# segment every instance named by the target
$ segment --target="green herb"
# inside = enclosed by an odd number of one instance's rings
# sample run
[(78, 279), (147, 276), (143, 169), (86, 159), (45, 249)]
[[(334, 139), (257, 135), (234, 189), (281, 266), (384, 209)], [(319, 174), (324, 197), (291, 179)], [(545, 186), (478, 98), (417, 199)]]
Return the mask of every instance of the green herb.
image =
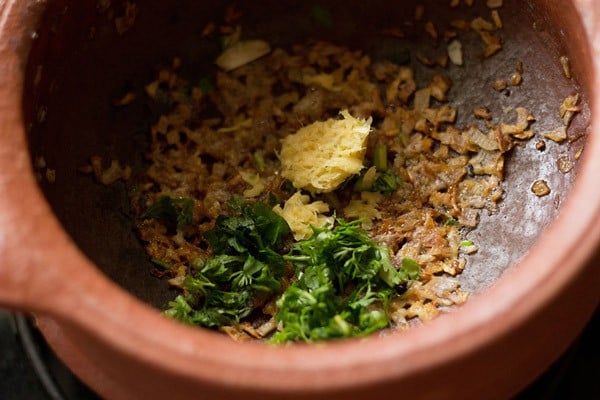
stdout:
[(213, 249), (213, 256), (205, 260), (197, 259), (191, 265), (191, 273), (182, 282), (187, 294), (179, 296), (171, 302), (164, 314), (190, 324), (214, 328), (234, 323), (249, 315), (253, 308), (252, 303), (258, 292), (275, 293), (281, 291), (280, 280), (284, 271), (284, 258), (279, 252), (282, 246), (283, 238), (289, 234), (289, 228), (284, 219), (276, 214), (266, 204), (259, 202), (252, 204), (243, 203), (237, 198), (232, 198), (229, 204), (231, 209), (236, 211), (236, 215), (230, 216), (221, 215), (217, 219), (214, 229), (205, 233), (205, 237)]
[(391, 171), (389, 170), (379, 174), (373, 184), (372, 191), (381, 193), (386, 196), (391, 196), (398, 188), (401, 182), (400, 178)]
[(166, 270), (170, 270), (172, 267), (173, 266), (163, 261), (156, 259), (151, 259), (151, 262), (156, 265)]
[(392, 195), (398, 188), (398, 187), (401, 182), (400, 178), (389, 169), (388, 162), (388, 147), (384, 144), (380, 144), (375, 147), (373, 160), (376, 168), (379, 173), (373, 184), (372, 190), (383, 194), (386, 196)]
[(164, 196), (149, 207), (141, 216), (145, 218), (151, 218), (161, 220), (176, 227), (176, 229), (180, 230), (193, 222), (193, 209), (194, 203), (192, 198), (175, 198)]
[(455, 226), (459, 224), (458, 220), (457, 220), (453, 218), (450, 218), (446, 220), (444, 224), (446, 226)]
[(354, 186), (354, 190), (360, 192), (365, 191), (378, 192), (386, 196), (390, 196), (397, 190), (401, 183), (401, 179), (390, 170), (383, 172), (378, 172), (374, 181), (370, 184), (366, 184), (364, 177), (367, 170), (366, 168), (356, 179)]
[(266, 202), (270, 207), (274, 207), (282, 203), (282, 201), (277, 195), (272, 192), (269, 192), (267, 196)]
[(259, 293), (278, 293), (281, 289), (280, 282), (284, 272), (286, 261), (292, 263), (296, 271), (296, 278), (277, 301), (278, 313), (276, 318), (284, 327), (272, 337), (272, 342), (311, 341), (366, 335), (390, 325), (386, 310), (392, 296), (410, 280), (419, 279), (420, 269), (417, 262), (408, 258), (402, 260), (400, 268), (394, 267), (387, 248), (376, 244), (360, 226), (360, 221), (346, 222), (338, 219), (335, 227), (313, 228), (314, 233), (309, 239), (294, 243), (288, 254), (282, 256), (283, 240), (290, 232), (287, 223), (266, 204), (259, 202), (252, 204), (244, 203), (238, 198), (232, 198), (228, 204), (234, 215), (218, 217), (214, 228), (204, 234), (213, 251), (213, 256), (207, 259), (196, 259), (189, 267), (190, 272), (183, 282), (185, 292), (169, 303), (166, 315), (189, 324), (213, 328), (236, 323), (253, 311), (255, 299)]
[(180, 295), (176, 297), (174, 301), (169, 302), (169, 307), (163, 314), (191, 325), (208, 327), (209, 328), (216, 328), (230, 323), (248, 315), (252, 310), (250, 292), (246, 291), (236, 292), (226, 292), (215, 290), (207, 294), (203, 301), (204, 305), (198, 308), (198, 297), (191, 295)]
[(466, 247), (473, 246), (474, 244), (472, 240), (464, 240), (460, 242), (460, 246), (462, 247)]
[[(388, 249), (373, 242), (359, 225), (360, 221), (347, 222), (337, 219), (337, 226), (332, 229), (328, 227), (313, 228), (314, 233), (309, 239), (295, 243), (285, 259), (293, 263), (297, 270), (297, 280), (283, 294), (277, 303), (279, 310), (276, 319), (282, 323), (283, 328), (273, 336), (272, 341), (278, 343), (290, 341), (317, 341), (326, 339), (359, 336), (366, 335), (389, 325), (389, 320), (385, 311), (387, 305), (397, 286), (418, 277), (418, 263), (416, 276), (413, 264), (409, 263), (398, 271), (392, 264)], [(381, 306), (373, 307), (376, 303)]]
[(243, 209), (246, 205), (246, 201), (242, 196), (235, 194), (228, 199), (227, 205), (232, 214), (237, 215), (241, 214)]
[(388, 161), (388, 147), (384, 144), (379, 144), (374, 148), (373, 159), (373, 163), (377, 172), (373, 181), (368, 183), (365, 182), (365, 175), (370, 168), (364, 168), (360, 175), (356, 179), (354, 186), (354, 191), (367, 191), (378, 192), (386, 196), (391, 196), (398, 188), (401, 183), (401, 179), (389, 168)]
[(281, 189), (286, 192), (290, 193), (294, 193), (297, 189), (294, 186), (292, 182), (288, 180), (284, 180), (281, 186)]
[(420, 267), (417, 261), (410, 258), (403, 258), (401, 263), (400, 274), (403, 280), (407, 281), (410, 280), (415, 280), (419, 279), (420, 275)]
[(281, 246), (283, 238), (290, 232), (289, 227), (284, 219), (273, 212), (269, 206), (261, 202), (257, 202), (252, 205), (248, 204), (241, 206), (240, 214), (236, 216), (227, 216), (221, 215), (216, 219), (215, 228), (205, 233), (205, 237), (211, 246), (215, 254), (248, 254), (262, 261), (270, 263), (274, 266), (283, 266), (283, 257), (276, 252)]
[(388, 170), (387, 147), (385, 144), (380, 144), (375, 147), (374, 151), (373, 162), (378, 172), (384, 172)]

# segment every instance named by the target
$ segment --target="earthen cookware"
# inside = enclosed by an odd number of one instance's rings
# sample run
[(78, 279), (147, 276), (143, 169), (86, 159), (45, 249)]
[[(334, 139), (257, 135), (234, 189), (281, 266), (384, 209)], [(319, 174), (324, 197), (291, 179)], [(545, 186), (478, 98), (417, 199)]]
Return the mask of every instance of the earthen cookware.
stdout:
[[(474, 293), (468, 303), (424, 325), (403, 332), (317, 345), (270, 346), (258, 343), (238, 343), (211, 331), (190, 328), (162, 317), (158, 310), (172, 295), (165, 282), (150, 275), (148, 262), (127, 213), (127, 195), (125, 185), (102, 186), (77, 170), (92, 155), (112, 156), (140, 169), (148, 120), (142, 103), (117, 110), (109, 102), (125, 89), (139, 89), (152, 75), (154, 67), (177, 56), (187, 61), (190, 77), (209, 69), (216, 47), (199, 39), (202, 27), (224, 13), (225, 2), (139, 1), (139, 15), (130, 30), (120, 36), (97, 1), (0, 0), (0, 306), (32, 312), (48, 342), (71, 369), (103, 397), (114, 399), (268, 398), (382, 398), (390, 396), (425, 399), (499, 399), (511, 396), (542, 372), (573, 340), (599, 302), (600, 184), (600, 129), (597, 117), (600, 113), (600, 7), (592, 0), (503, 1), (505, 48), (491, 60), (473, 59), (470, 69), (455, 69), (453, 93), (458, 107), (484, 103), (491, 108), (522, 105), (534, 112), (540, 132), (560, 122), (558, 106), (565, 96), (580, 92), (582, 108), (570, 127), (568, 144), (550, 145), (543, 154), (531, 144), (514, 149), (506, 176), (507, 194), (498, 213), (482, 216), (481, 227), (471, 234), (481, 248), (462, 278), (463, 287)], [(365, 49), (376, 56), (391, 45), (376, 32), (413, 14), (415, 2), (376, 1), (367, 2), (322, 1), (337, 19), (335, 29), (318, 28), (301, 19), (311, 4), (280, 1), (241, 2), (249, 32), (282, 46), (309, 36), (326, 37)], [(494, 92), (489, 85), (499, 76), (509, 76), (518, 60), (524, 62), (524, 84), (507, 95)], [(425, 2), (431, 19), (447, 18), (449, 1)], [(531, 193), (531, 183), (544, 178), (553, 191), (541, 199)], [(562, 156), (574, 161), (577, 168), (566, 174), (557, 170), (556, 161)], [(559, 61), (562, 55), (571, 59), (572, 79), (566, 79)], [(479, 1), (469, 12), (488, 12), (483, 1)]]

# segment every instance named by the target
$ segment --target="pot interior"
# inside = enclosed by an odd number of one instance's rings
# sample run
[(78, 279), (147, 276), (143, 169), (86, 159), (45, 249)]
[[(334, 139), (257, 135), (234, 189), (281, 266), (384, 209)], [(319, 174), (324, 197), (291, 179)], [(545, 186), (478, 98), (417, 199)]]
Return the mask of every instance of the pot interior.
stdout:
[[(479, 226), (467, 236), (479, 245), (478, 253), (468, 256), (467, 269), (460, 275), (463, 289), (476, 293), (488, 287), (524, 255), (557, 214), (576, 180), (578, 152), (583, 148), (590, 120), (587, 91), (589, 64), (582, 27), (570, 2), (505, 0), (500, 10), (504, 26), (501, 32), (504, 48), (491, 58), (481, 59), (481, 39), (475, 34), (463, 36), (465, 64), (444, 69), (424, 67), (414, 56), (420, 52), (438, 52), (446, 45), (441, 39), (436, 47), (419, 25), (411, 25), (417, 3), (425, 5), (424, 18), (445, 27), (454, 19), (482, 16), (489, 19), (490, 11), (482, 0), (472, 6), (448, 7), (449, 0), (423, 2), (407, 1), (338, 1), (298, 2), (265, 0), (239, 3), (245, 36), (262, 38), (275, 47), (285, 47), (314, 38), (325, 39), (364, 51), (374, 59), (390, 57), (400, 48), (410, 49), (410, 64), (416, 68), (418, 80), (427, 81), (435, 71), (444, 71), (454, 82), (449, 95), (451, 104), (458, 109), (458, 125), (478, 124), (472, 113), (473, 107), (484, 106), (500, 114), (512, 107), (526, 107), (535, 117), (536, 138), (512, 149), (505, 168), (505, 195), (496, 213), (482, 213)], [(135, 174), (144, 169), (149, 129), (154, 117), (143, 99), (118, 108), (111, 102), (129, 91), (143, 95), (144, 86), (153, 79), (157, 66), (168, 64), (176, 56), (182, 60), (181, 74), (193, 82), (216, 70), (213, 61), (220, 52), (219, 41), (201, 38), (204, 27), (223, 16), (228, 3), (220, 1), (203, 2), (187, 0), (172, 2), (149, 0), (138, 3), (135, 21), (125, 32), (118, 33), (115, 22), (133, 1), (49, 1), (36, 33), (28, 64), (23, 106), (27, 120), (31, 156), (43, 192), (68, 233), (87, 256), (115, 282), (152, 306), (161, 307), (176, 294), (165, 282), (149, 273), (154, 268), (134, 230), (126, 185), (120, 181), (106, 187), (80, 171), (93, 154), (132, 166)], [(568, 129), (568, 140), (560, 145), (546, 139), (544, 152), (535, 147), (541, 134), (562, 125), (559, 107), (564, 98), (578, 92), (582, 111), (576, 115)], [(510, 78), (518, 62), (523, 62), (523, 83), (500, 93), (491, 87), (496, 80)], [(543, 178), (551, 189), (549, 196), (537, 197), (531, 191), (532, 183)], [(383, 30), (398, 26), (408, 33), (404, 38), (381, 34)], [(573, 77), (566, 79), (559, 57), (569, 56)], [(573, 161), (576, 167), (567, 174), (558, 170), (558, 159)], [(325, 11), (332, 21), (319, 21), (318, 10)]]

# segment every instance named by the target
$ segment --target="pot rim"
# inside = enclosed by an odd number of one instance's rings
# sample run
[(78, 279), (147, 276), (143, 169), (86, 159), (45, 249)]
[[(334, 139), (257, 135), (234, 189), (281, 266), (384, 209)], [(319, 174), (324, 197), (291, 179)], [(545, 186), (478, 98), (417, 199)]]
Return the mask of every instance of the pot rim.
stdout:
[[(21, 107), (24, 57), (22, 48), (12, 48), (0, 44), (0, 53), (4, 59), (0, 75), (0, 109), (1, 140), (14, 150), (14, 162), (2, 172), (14, 182), (19, 175), (20, 186), (3, 201), (7, 221), (29, 220), (31, 224), (18, 233), (17, 239), (27, 239), (41, 245), (28, 259), (32, 272), (44, 262), (46, 268), (52, 269), (52, 279), (60, 280), (63, 273), (76, 273), (77, 279), (68, 284), (60, 283), (65, 292), (51, 299), (41, 310), (57, 320), (78, 327), (126, 355), (179, 375), (219, 384), (277, 391), (333, 389), (385, 381), (413, 375), (476, 351), (506, 334), (537, 313), (554, 298), (579, 274), (600, 240), (600, 190), (595, 173), (600, 170), (600, 124), (594, 117), (577, 179), (558, 216), (542, 234), (525, 257), (510, 269), (493, 285), (454, 311), (440, 316), (427, 324), (398, 333), (321, 344), (272, 347), (257, 343), (237, 343), (222, 335), (206, 330), (188, 327), (163, 317), (154, 309), (138, 300), (104, 276), (67, 235), (49, 207), (35, 180), (29, 156)], [(600, 87), (600, 29), (588, 26), (588, 47), (593, 73), (592, 85)], [(6, 21), (31, 13), (26, 2), (15, 0), (0, 5), (0, 36), (6, 37)], [(600, 11), (583, 0), (574, 1), (576, 8), (600, 18)], [(27, 18), (28, 23), (19, 30), (23, 42), (29, 41), (28, 29), (32, 29), (35, 18)], [(592, 115), (600, 115), (600, 102), (590, 93)], [(47, 224), (36, 226), (35, 218), (42, 218)], [(350, 369), (359, 369), (361, 374), (345, 374)], [(72, 309), (73, 301), (77, 302), (78, 308)], [(515, 286), (515, 279), (524, 284)]]

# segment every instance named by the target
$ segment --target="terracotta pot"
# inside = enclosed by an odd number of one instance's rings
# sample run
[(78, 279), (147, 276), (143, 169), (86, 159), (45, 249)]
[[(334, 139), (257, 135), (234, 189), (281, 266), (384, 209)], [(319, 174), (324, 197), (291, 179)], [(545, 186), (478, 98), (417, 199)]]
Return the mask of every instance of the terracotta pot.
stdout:
[[(0, 211), (0, 305), (33, 312), (46, 338), (69, 367), (103, 397), (114, 399), (255, 398), (382, 398), (397, 394), (414, 399), (499, 399), (511, 396), (542, 372), (570, 344), (599, 302), (600, 184), (600, 129), (595, 115), (600, 115), (600, 7), (593, 0), (537, 1), (538, 18), (554, 41), (547, 45), (558, 51), (565, 51), (573, 61), (573, 72), (589, 102), (592, 122), (574, 182), (566, 200), (554, 198), (561, 208), (550, 207), (552, 220), (539, 226), (539, 233), (528, 239), (521, 231), (525, 245), (510, 235), (511, 228), (504, 228), (505, 236), (488, 231), (495, 242), (507, 241), (517, 249), (527, 246), (520, 257), (495, 257), (513, 265), (502, 274), (495, 274), (467, 304), (424, 325), (404, 332), (325, 344), (276, 347), (255, 343), (236, 343), (214, 332), (189, 328), (162, 317), (156, 309), (139, 299), (143, 297), (114, 264), (101, 258), (93, 248), (118, 250), (121, 237), (73, 235), (68, 226), (79, 212), (85, 215), (90, 205), (70, 203), (71, 215), (61, 208), (61, 199), (71, 195), (69, 185), (50, 186), (43, 191), (35, 177), (32, 155), (44, 149), (69, 158), (71, 137), (61, 135), (84, 109), (48, 109), (48, 116), (60, 121), (50, 137), (35, 137), (32, 115), (41, 118), (40, 93), (36, 93), (32, 46), (42, 46), (50, 64), (57, 66), (75, 31), (84, 36), (97, 14), (75, 13), (81, 3), (9, 0), (0, 2)], [(152, 50), (124, 37), (124, 44), (110, 44), (116, 53), (108, 57), (117, 70), (132, 61), (126, 56)], [(94, 231), (90, 221), (112, 220), (91, 210), (80, 231)], [(85, 88), (69, 92), (82, 104), (87, 104)], [(46, 8), (62, 11), (41, 19)], [(102, 139), (89, 137), (85, 143), (97, 140), (96, 149), (102, 146)], [(42, 32), (58, 30), (54, 38)], [(108, 264), (103, 273), (95, 265)], [(67, 28), (56, 27), (60, 18)], [(120, 286), (129, 286), (135, 297)], [(61, 86), (70, 87), (68, 78)]]

